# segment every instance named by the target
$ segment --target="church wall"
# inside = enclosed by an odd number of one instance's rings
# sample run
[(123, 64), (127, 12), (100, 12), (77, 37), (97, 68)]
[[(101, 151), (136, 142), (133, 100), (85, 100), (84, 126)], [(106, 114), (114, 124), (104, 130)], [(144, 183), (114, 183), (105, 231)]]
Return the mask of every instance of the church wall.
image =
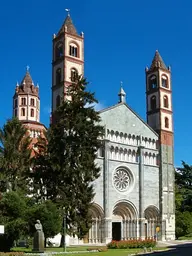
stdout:
[[(139, 166), (138, 164), (124, 163), (116, 161), (109, 161), (109, 194), (110, 198), (109, 205), (109, 211), (111, 214), (111, 218), (112, 216), (112, 215), (114, 207), (118, 201), (128, 200), (129, 201), (133, 203), (137, 209), (138, 211), (139, 203), (139, 176), (138, 178), (139, 172)], [(120, 192), (115, 188), (113, 180), (114, 174), (116, 169), (120, 167), (123, 167), (128, 168), (133, 175), (133, 184), (131, 184), (131, 189), (126, 192)]]
[(151, 205), (156, 206), (158, 209), (159, 207), (159, 167), (149, 166), (145, 165), (144, 170), (144, 209)]

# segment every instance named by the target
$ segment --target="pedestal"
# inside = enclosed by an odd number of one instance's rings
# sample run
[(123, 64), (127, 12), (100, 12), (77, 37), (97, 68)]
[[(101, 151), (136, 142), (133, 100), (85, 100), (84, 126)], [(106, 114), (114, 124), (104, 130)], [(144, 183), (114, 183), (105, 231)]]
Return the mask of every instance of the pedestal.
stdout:
[(34, 235), (33, 246), (33, 250), (31, 251), (36, 252), (38, 252), (43, 253), (44, 251), (44, 239), (45, 241), (44, 237), (44, 233), (41, 231), (36, 231)]

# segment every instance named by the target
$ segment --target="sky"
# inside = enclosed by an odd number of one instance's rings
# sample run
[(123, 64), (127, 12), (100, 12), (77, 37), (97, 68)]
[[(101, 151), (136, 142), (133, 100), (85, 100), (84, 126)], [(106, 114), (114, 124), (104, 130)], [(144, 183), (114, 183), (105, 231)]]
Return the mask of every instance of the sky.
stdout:
[(30, 73), (35, 84), (39, 82), (41, 103), (41, 122), (48, 126), (51, 104), (51, 82), (52, 42), (52, 35), (58, 32), (66, 16), (65, 8), (70, 8), (71, 17), (75, 26), (79, 33), (83, 30), (85, 37), (85, 76), (90, 83), (88, 88), (96, 93), (100, 109), (116, 104), (121, 80), (127, 96), (127, 104), (146, 121), (145, 68), (150, 65), (157, 48), (165, 63), (171, 66), (172, 74), (173, 105), (174, 117), (174, 145), (175, 165), (180, 166), (182, 160), (192, 165), (191, 147), (192, 143), (192, 103), (191, 99), (192, 91), (192, 17), (191, 12), (192, 4), (190, 0), (177, 1), (171, 0), (156, 1), (152, 0), (145, 1), (141, 0), (113, 0), (109, 1), (97, 0), (72, 0), (40, 0), (27, 1), (21, 0), (10, 0), (0, 2), (0, 124), (0, 128), (12, 115), (12, 99), (17, 81), (20, 83), (26, 71), (26, 66), (30, 66)]

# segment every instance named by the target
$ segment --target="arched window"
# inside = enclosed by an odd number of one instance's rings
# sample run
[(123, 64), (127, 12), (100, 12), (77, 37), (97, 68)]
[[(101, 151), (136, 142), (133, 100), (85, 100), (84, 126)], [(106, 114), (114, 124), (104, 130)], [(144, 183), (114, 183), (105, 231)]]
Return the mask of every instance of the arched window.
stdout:
[(78, 75), (78, 71), (74, 68), (72, 68), (71, 71), (71, 81), (73, 82), (77, 81)]
[(58, 68), (56, 71), (56, 84), (62, 83), (61, 82), (61, 68)]
[(31, 99), (30, 101), (30, 105), (33, 106), (34, 106), (34, 99)]
[(21, 98), (21, 105), (26, 105), (26, 98)]
[(149, 79), (149, 88), (150, 90), (153, 89), (157, 88), (157, 77), (154, 75), (152, 75)]
[(69, 55), (74, 57), (78, 57), (78, 49), (77, 45), (76, 45), (73, 43), (71, 43), (69, 47)]
[(162, 87), (167, 88), (168, 88), (168, 80), (167, 76), (163, 75), (162, 75), (161, 79)]
[(34, 109), (31, 109), (31, 117), (34, 117)]
[(156, 96), (152, 96), (150, 100), (151, 110), (155, 110), (156, 108)]
[(166, 116), (165, 119), (165, 128), (169, 128), (169, 120)]
[(61, 42), (56, 48), (56, 60), (63, 56), (63, 45)]
[(57, 95), (56, 100), (56, 107), (59, 107), (60, 105), (60, 95)]
[(165, 108), (169, 108), (168, 99), (169, 98), (165, 95), (163, 98), (164, 106)]
[(21, 108), (21, 116), (25, 116), (25, 108)]

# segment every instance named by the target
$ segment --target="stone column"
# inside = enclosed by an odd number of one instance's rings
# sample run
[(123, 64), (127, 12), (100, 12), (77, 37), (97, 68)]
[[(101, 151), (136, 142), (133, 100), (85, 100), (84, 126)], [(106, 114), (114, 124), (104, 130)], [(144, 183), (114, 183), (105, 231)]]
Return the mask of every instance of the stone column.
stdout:
[(129, 222), (130, 221), (126, 220), (126, 240), (130, 239), (129, 238)]
[(95, 228), (95, 243), (98, 243), (98, 220), (96, 217)]
[(106, 133), (104, 141), (104, 166), (103, 164), (104, 171), (104, 175), (103, 179), (104, 187), (103, 193), (104, 193), (103, 197), (104, 203), (103, 201), (104, 209), (104, 237), (105, 243), (107, 243), (111, 242), (112, 238), (112, 222), (110, 214), (109, 197), (109, 141), (107, 138), (107, 133)]
[(141, 239), (145, 239), (145, 228), (144, 224), (145, 220), (144, 211), (144, 197), (143, 199), (144, 191), (144, 163), (143, 159), (144, 153), (144, 148), (145, 147), (141, 146), (139, 148), (139, 156), (140, 160), (139, 165), (139, 235)]
[(132, 220), (130, 220), (129, 223), (129, 237), (132, 238)]

